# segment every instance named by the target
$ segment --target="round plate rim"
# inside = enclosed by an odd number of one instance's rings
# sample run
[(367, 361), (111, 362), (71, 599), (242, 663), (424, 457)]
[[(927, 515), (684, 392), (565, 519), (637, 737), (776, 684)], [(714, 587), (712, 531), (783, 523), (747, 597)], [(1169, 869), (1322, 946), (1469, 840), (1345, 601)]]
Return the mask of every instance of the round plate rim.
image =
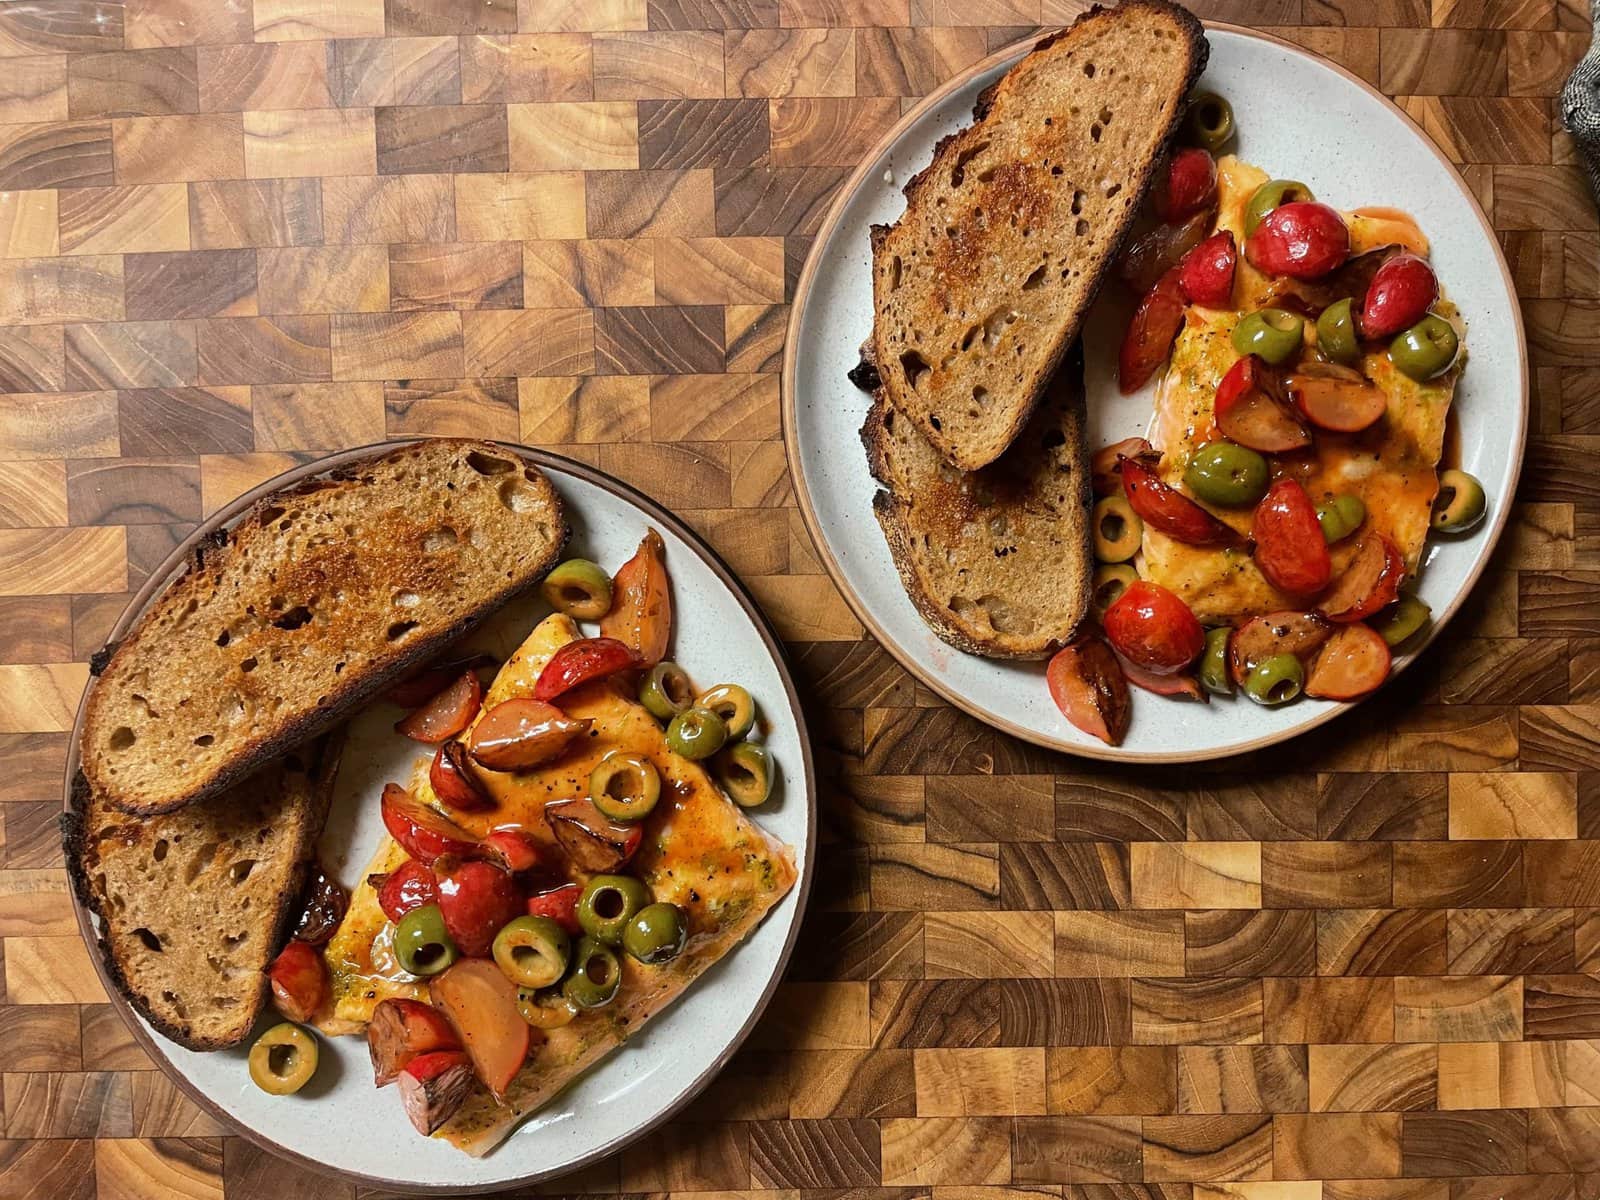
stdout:
[[(633, 1143), (675, 1116), (712, 1082), (747, 1039), (774, 996), (796, 946), (812, 884), (818, 820), (815, 763), (807, 723), (786, 652), (769, 619), (720, 555), (673, 513), (632, 486), (591, 465), (536, 447), (493, 439), (465, 439), (496, 445), (542, 467), (576, 477), (609, 492), (661, 523), (696, 552), (749, 617), (772, 656), (783, 683), (802, 750), (804, 768), (807, 842), (794, 892), (796, 913), (773, 971), (755, 1005), (724, 1051), (653, 1118), (554, 1171), (539, 1171), (487, 1183), (425, 1184), (349, 1170), (296, 1151), (236, 1119), (194, 1084), (162, 1051), (162, 1044), (112, 982), (101, 955), (91, 914), (73, 888), (71, 898), (77, 925), (103, 990), (142, 1050), (185, 1095), (222, 1126), (272, 1154), (324, 1175), (382, 1187), (402, 1186), (420, 1195), (482, 1194), (518, 1187), (579, 1171)], [(197, 544), (267, 494), (321, 473), (429, 439), (400, 437), (343, 450), (291, 468), (255, 486), (206, 518), (164, 559), (119, 615), (107, 638), (107, 645), (121, 637), (144, 610), (176, 577)], [(64, 777), (63, 811), (72, 812), (73, 779), (79, 767), (79, 744), (91, 682), (80, 700), (70, 737)]]
[[(1001, 717), (965, 697), (891, 637), (852, 586), (823, 537), (798, 450), (795, 379), (802, 317), (826, 246), (875, 162), (932, 109), (980, 75), (1011, 64), (1035, 46), (1043, 34), (1035, 34), (995, 51), (952, 77), (910, 109), (870, 148), (836, 194), (814, 238), (791, 301), (781, 372), (780, 413), (786, 460), (802, 519), (823, 567), (855, 616), (885, 650), (914, 676), (952, 705), (998, 730), (1038, 746), (1084, 758), (1133, 763), (1193, 763), (1242, 755), (1303, 735), (1356, 708), (1362, 701), (1337, 704), (1295, 726), (1233, 745), (1178, 752), (1136, 752), (1103, 744), (1070, 741)], [(1427, 642), (1396, 665), (1395, 676), (1407, 668), (1435, 639), (1475, 589), (1507, 525), (1525, 457), (1530, 400), (1529, 364), (1524, 322), (1510, 270), (1491, 222), (1457, 167), (1415, 121), (1378, 88), (1333, 60), (1271, 34), (1227, 22), (1203, 21), (1207, 32), (1223, 32), (1263, 42), (1325, 67), (1381, 102), (1440, 164), (1470, 206), (1492, 251), (1507, 295), (1511, 297), (1520, 391), (1521, 414), (1506, 502), (1497, 505), (1480, 554), (1459, 591), (1435, 622)]]

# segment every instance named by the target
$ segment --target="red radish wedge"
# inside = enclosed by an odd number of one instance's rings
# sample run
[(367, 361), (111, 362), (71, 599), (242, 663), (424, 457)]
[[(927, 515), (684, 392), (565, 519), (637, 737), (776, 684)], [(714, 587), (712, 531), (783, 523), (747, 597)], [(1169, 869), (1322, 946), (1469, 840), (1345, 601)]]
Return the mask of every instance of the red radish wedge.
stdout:
[(1135, 296), (1143, 296), (1166, 272), (1180, 264), (1192, 249), (1206, 239), (1212, 216), (1211, 210), (1203, 210), (1178, 225), (1160, 224), (1130, 242), (1118, 261), (1116, 269), (1119, 276)]
[(1176, 696), (1186, 696), (1205, 703), (1209, 701), (1209, 697), (1193, 674), (1185, 672), (1169, 674), (1159, 674), (1148, 670), (1118, 654), (1118, 660), (1124, 674), (1129, 683), (1153, 694), (1169, 697)]
[(664, 560), (664, 544), (659, 534), (653, 528), (647, 532), (634, 556), (624, 563), (613, 578), (613, 606), (600, 623), (601, 635), (619, 640), (637, 653), (642, 667), (653, 667), (666, 656), (671, 628), (671, 604), (669, 579)]
[(399, 1075), (399, 1090), (404, 1110), (414, 1127), (425, 1136), (431, 1135), (455, 1114), (469, 1093), (473, 1082), (473, 1069), (468, 1055), (460, 1050), (445, 1050), (418, 1056), (410, 1061)]
[(563, 645), (551, 656), (535, 684), (533, 695), (536, 700), (548, 702), (583, 684), (641, 666), (642, 662), (637, 652), (617, 639), (608, 637), (578, 639)]
[(448, 854), (465, 858), (473, 856), (477, 850), (477, 839), (441, 812), (420, 802), (405, 789), (396, 784), (386, 784), (382, 795), (380, 811), (386, 830), (412, 858), (425, 865), (431, 865), (439, 856)]
[(483, 838), (482, 847), (484, 854), (513, 874), (534, 869), (540, 865), (541, 857), (537, 842), (524, 829), (513, 827), (492, 830)]
[(431, 1001), (443, 1010), (464, 1045), (478, 1077), (497, 1099), (501, 1099), (525, 1060), (532, 1043), (530, 1027), (522, 1017), (517, 1004), (517, 988), (492, 960), (480, 958), (463, 958), (431, 981), (429, 987)]
[(1105, 447), (1095, 453), (1090, 459), (1092, 491), (1098, 497), (1110, 495), (1123, 491), (1119, 465), (1122, 458), (1139, 459), (1154, 455), (1153, 449), (1146, 439), (1138, 437), (1131, 437)]
[(1217, 169), (1215, 160), (1209, 152), (1201, 148), (1189, 147), (1175, 150), (1163, 169), (1159, 169), (1151, 195), (1152, 208), (1160, 221), (1170, 224), (1182, 221), (1205, 209), (1212, 207), (1217, 197)]
[(449, 808), (460, 811), (477, 811), (492, 808), (494, 803), (469, 760), (465, 745), (456, 739), (441, 744), (430, 767), (429, 782), (436, 797)]
[(568, 883), (529, 897), (527, 904), (527, 915), (549, 917), (574, 937), (580, 935), (582, 930), (576, 915), (576, 907), (583, 890), (578, 884)]
[(419, 707), (457, 679), (463, 671), (496, 664), (496, 660), (487, 654), (475, 654), (425, 667), (392, 686), (387, 693), (387, 700), (408, 710)]
[(613, 871), (629, 860), (639, 847), (643, 836), (642, 825), (627, 825), (612, 821), (598, 810), (587, 797), (549, 802), (545, 807), (544, 815), (553, 834), (575, 864), (582, 870), (596, 873)]
[(1074, 727), (1112, 746), (1119, 745), (1126, 733), (1131, 715), (1131, 702), (1126, 683), (1115, 654), (1099, 634), (1091, 631), (1080, 635), (1055, 655), (1048, 664), (1046, 675), (1050, 695), (1064, 716)]
[(1280, 611), (1253, 618), (1233, 631), (1229, 639), (1228, 652), (1229, 672), (1236, 685), (1242, 686), (1255, 666), (1269, 658), (1285, 653), (1292, 654), (1304, 662), (1334, 634), (1333, 626), (1318, 613)]
[(1272, 485), (1259, 503), (1253, 516), (1252, 533), (1255, 543), (1254, 559), (1261, 572), (1274, 587), (1290, 596), (1311, 597), (1328, 587), (1332, 571), (1331, 559), (1315, 508), (1299, 481), (1285, 478)]
[(1246, 241), (1245, 252), (1247, 261), (1265, 274), (1302, 279), (1320, 278), (1341, 267), (1349, 258), (1350, 242), (1348, 229), (1339, 213), (1327, 205), (1312, 201), (1296, 201), (1276, 207), (1264, 217)]
[(1342, 626), (1319, 651), (1307, 674), (1305, 692), (1308, 696), (1343, 701), (1353, 700), (1374, 692), (1388, 677), (1392, 664), (1391, 651), (1381, 635), (1369, 626), (1360, 623)]
[(1358, 371), (1333, 363), (1307, 362), (1284, 379), (1284, 388), (1294, 409), (1307, 421), (1318, 428), (1341, 433), (1356, 433), (1368, 428), (1384, 416), (1387, 409), (1387, 398), (1382, 390)]
[(300, 940), (291, 940), (271, 963), (268, 973), (274, 1005), (286, 1019), (302, 1024), (308, 1022), (329, 997), (330, 988), (327, 970), (320, 953), (308, 943)]
[(1231, 441), (1262, 453), (1283, 453), (1310, 446), (1312, 435), (1282, 400), (1280, 380), (1270, 366), (1257, 356), (1249, 354), (1235, 363), (1217, 385), (1214, 402), (1214, 421), (1219, 431)]
[(1141, 460), (1123, 459), (1121, 466), (1121, 477), (1129, 504), (1145, 523), (1156, 530), (1186, 544), (1205, 546), (1234, 546), (1243, 542), (1238, 533), (1194, 501), (1158, 478), (1154, 471)]
[(1139, 390), (1167, 360), (1184, 321), (1185, 301), (1179, 281), (1180, 268), (1174, 267), (1161, 276), (1140, 301), (1131, 319), (1119, 351), (1118, 385), (1123, 394), (1131, 394)]
[[(411, 910), (437, 902), (436, 883), (432, 869), (415, 859), (408, 859), (384, 877), (378, 887), (378, 904), (389, 920), (397, 923)], [(369, 882), (379, 877), (373, 876)]]
[(1401, 253), (1388, 258), (1374, 274), (1359, 311), (1357, 325), (1362, 337), (1378, 340), (1388, 339), (1419, 322), (1439, 296), (1438, 281), (1432, 269), (1422, 258), (1410, 253)]
[(1204, 647), (1204, 630), (1186, 604), (1170, 590), (1145, 580), (1137, 580), (1128, 585), (1106, 613), (1103, 622), (1107, 638), (1120, 656), (1153, 674), (1172, 674), (1180, 671), (1194, 661)]
[(1346, 624), (1363, 621), (1397, 599), (1405, 574), (1404, 557), (1395, 545), (1381, 533), (1373, 532), (1362, 541), (1340, 577), (1318, 604), (1318, 609), (1332, 622)]
[(1180, 272), (1180, 286), (1191, 303), (1221, 309), (1231, 304), (1237, 260), (1237, 252), (1232, 232), (1224, 230), (1202, 242), (1184, 258)]
[(463, 672), (455, 681), (395, 725), (396, 731), (414, 740), (431, 744), (444, 741), (464, 731), (477, 713), (482, 701), (483, 687), (475, 671), (470, 669)]
[(420, 1055), (442, 1050), (461, 1050), (461, 1043), (445, 1016), (431, 1005), (410, 998), (389, 998), (380, 1002), (369, 1019), (367, 1030), (370, 1057), (374, 1066), (375, 1085), (381, 1088), (394, 1081), (411, 1061)]
[(481, 957), (489, 954), (494, 938), (502, 926), (523, 913), (525, 902), (519, 888), (506, 870), (490, 862), (469, 860), (457, 864), (447, 872), (437, 870), (438, 906), (448, 933), (463, 955)]
[(468, 753), (476, 763), (491, 770), (509, 771), (533, 768), (560, 757), (576, 739), (589, 731), (593, 723), (589, 718), (573, 719), (546, 701), (525, 697), (515, 697), (491, 706), (473, 728), (469, 738)]

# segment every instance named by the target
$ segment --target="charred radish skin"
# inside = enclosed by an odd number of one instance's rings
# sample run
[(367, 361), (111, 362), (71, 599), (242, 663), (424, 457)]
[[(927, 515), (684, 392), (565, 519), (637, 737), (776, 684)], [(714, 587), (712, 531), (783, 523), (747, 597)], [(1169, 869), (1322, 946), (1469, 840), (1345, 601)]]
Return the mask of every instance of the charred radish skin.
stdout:
[(458, 1110), (471, 1090), (474, 1076), (469, 1056), (461, 1050), (442, 1050), (412, 1058), (398, 1076), (400, 1096), (405, 1113), (415, 1129), (424, 1136), (430, 1136), (446, 1123)]

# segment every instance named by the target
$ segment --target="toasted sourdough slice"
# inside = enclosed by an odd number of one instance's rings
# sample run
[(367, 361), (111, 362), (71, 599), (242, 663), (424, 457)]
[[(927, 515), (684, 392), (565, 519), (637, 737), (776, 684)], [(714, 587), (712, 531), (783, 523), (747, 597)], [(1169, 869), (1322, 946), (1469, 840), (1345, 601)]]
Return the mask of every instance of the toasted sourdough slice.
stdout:
[(84, 772), (97, 796), (131, 814), (165, 812), (217, 793), (268, 760), (330, 727), (344, 714), (481, 620), (510, 596), (536, 583), (558, 560), (569, 534), (560, 499), (544, 474), (508, 449), (471, 440), (417, 442), (268, 496), (252, 507), (233, 529), (197, 551), (188, 571), (155, 602), (99, 668), (87, 705), (80, 751)]
[(965, 652), (997, 658), (1020, 659), (1044, 657), (1070, 640), (1091, 603), (1093, 560), (1090, 543), (1090, 515), (1082, 351), (1076, 344), (1022, 433), (995, 463), (973, 472), (961, 472), (945, 463), (913, 424), (877, 395), (861, 432), (872, 473), (885, 487), (875, 494), (873, 506), (908, 595), (936, 635)]
[(287, 935), (325, 817), (338, 760), (337, 734), (273, 763), (230, 790), (170, 814), (139, 818), (118, 811), (92, 792), (81, 773), (75, 779), (72, 810), (62, 816), (66, 864), (82, 903), (100, 918), (99, 950), (113, 985), (156, 1030), (189, 1049), (210, 1050), (236, 1045), (248, 1035), (268, 995), (265, 970)]
[(1068, 29), (1045, 39), (978, 100), (975, 124), (940, 141), (929, 166), (906, 184), (907, 210), (893, 226), (873, 229), (874, 349), (889, 403), (913, 421), (946, 462), (967, 471), (995, 461), (1019, 434), (1073, 339), (1135, 217), (1208, 51), (1200, 22), (1167, 0), (1126, 0), (1118, 8), (1093, 8)]

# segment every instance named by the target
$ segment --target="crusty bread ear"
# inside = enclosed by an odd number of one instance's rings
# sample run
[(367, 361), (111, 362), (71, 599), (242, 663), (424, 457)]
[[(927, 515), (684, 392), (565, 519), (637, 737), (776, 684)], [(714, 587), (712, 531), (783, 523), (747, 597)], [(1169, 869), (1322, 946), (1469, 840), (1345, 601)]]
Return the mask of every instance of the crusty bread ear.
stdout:
[(1082, 349), (1075, 346), (1022, 433), (997, 461), (974, 472), (962, 472), (946, 464), (912, 423), (877, 396), (861, 433), (873, 474), (883, 486), (872, 505), (908, 594), (934, 633), (965, 652), (1003, 659), (1042, 658), (1070, 641), (1089, 608), (1093, 586)]
[(339, 735), (332, 735), (268, 766), (230, 790), (170, 814), (141, 818), (126, 815), (93, 795), (81, 772), (75, 779), (72, 810), (61, 817), (66, 864), (81, 902), (100, 918), (99, 949), (112, 984), (159, 1033), (193, 1050), (210, 1050), (236, 1045), (247, 1037), (267, 998), (268, 982), (264, 972), (288, 936), (328, 807), (338, 760)]
[(333, 726), (341, 717), (471, 627), (511, 596), (535, 584), (558, 560), (569, 534), (561, 500), (545, 475), (513, 451), (483, 442), (441, 439), (414, 443), (260, 500), (233, 528), (197, 552), (188, 572), (155, 601), (113, 653), (97, 658), (80, 746), (82, 769), (95, 794), (124, 812), (148, 814), (173, 810), (221, 791), (268, 761)]
[(980, 98), (975, 124), (940, 141), (930, 165), (907, 184), (905, 215), (873, 236), (874, 350), (888, 403), (916, 425), (945, 462), (970, 471), (994, 462), (1020, 433), (1073, 339), (1132, 223), (1209, 52), (1199, 21), (1168, 0), (1126, 0), (1116, 8), (1095, 7), (1070, 28), (1045, 39)]

